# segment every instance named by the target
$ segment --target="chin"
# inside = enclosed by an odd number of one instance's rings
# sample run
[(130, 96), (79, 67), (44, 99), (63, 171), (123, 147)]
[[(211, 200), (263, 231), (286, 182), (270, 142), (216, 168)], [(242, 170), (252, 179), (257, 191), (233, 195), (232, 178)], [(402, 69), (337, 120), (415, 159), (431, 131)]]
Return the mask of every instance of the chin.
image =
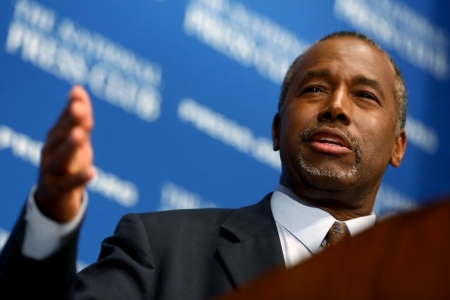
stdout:
[(301, 164), (301, 173), (302, 181), (313, 187), (325, 190), (333, 191), (346, 189), (355, 183), (357, 177), (358, 169), (356, 166), (348, 170), (335, 170), (331, 169), (314, 167)]
[(358, 171), (359, 167), (359, 163), (354, 163), (353, 167), (342, 170), (337, 170), (331, 167), (321, 167), (311, 166), (310, 164), (306, 163), (304, 159), (300, 155), (298, 163), (303, 173), (306, 173), (314, 177), (323, 177), (325, 178), (343, 180), (353, 178), (355, 177)]
[(325, 191), (342, 191), (347, 189), (355, 184), (355, 180), (352, 178), (339, 178), (323, 176), (304, 176), (303, 181), (312, 187)]

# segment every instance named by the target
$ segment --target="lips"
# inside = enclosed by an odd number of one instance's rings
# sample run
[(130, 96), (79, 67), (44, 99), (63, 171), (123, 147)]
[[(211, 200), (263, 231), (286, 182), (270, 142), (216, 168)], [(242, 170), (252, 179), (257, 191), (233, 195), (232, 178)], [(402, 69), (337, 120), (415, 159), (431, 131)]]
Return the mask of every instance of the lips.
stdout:
[(352, 150), (352, 144), (344, 133), (340, 129), (325, 126), (319, 128), (312, 132), (311, 136), (307, 139), (307, 143), (308, 142), (325, 149), (332, 148), (330, 149), (336, 148), (336, 150), (340, 148), (351, 150)]

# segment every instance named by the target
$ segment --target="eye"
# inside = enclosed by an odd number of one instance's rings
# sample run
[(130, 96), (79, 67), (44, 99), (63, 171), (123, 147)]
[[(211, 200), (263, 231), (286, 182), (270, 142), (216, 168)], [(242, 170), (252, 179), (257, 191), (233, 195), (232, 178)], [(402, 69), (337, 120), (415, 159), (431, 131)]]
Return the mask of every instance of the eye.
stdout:
[(365, 98), (372, 99), (374, 98), (371, 94), (367, 93), (360, 93), (359, 96)]
[(364, 98), (369, 100), (373, 100), (377, 102), (378, 103), (380, 103), (377, 97), (370, 93), (366, 92), (361, 92), (356, 95), (359, 97)]
[(308, 87), (303, 90), (300, 94), (301, 95), (307, 93), (317, 93), (321, 91), (322, 91), (319, 87), (313, 86), (309, 87)]

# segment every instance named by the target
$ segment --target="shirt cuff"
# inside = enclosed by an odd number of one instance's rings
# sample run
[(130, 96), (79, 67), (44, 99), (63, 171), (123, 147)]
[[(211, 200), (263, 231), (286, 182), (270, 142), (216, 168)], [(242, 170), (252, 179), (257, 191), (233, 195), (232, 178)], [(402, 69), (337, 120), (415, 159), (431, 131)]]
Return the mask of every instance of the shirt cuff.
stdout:
[(84, 192), (81, 206), (79, 212), (73, 220), (65, 223), (59, 223), (45, 216), (38, 208), (34, 198), (34, 194), (36, 190), (36, 186), (34, 186), (29, 194), (26, 206), (25, 217), (26, 223), (24, 241), (22, 247), (22, 254), (26, 257), (37, 260), (43, 260), (54, 254), (65, 245), (66, 240), (65, 238), (76, 230), (80, 224), (87, 208), (88, 199), (87, 192)]

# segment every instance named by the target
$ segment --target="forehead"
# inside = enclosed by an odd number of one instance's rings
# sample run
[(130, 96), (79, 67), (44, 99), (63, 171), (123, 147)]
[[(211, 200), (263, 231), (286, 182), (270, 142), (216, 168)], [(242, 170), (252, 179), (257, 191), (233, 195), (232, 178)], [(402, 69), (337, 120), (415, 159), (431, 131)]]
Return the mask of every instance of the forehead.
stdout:
[(351, 79), (358, 76), (361, 76), (378, 81), (386, 96), (390, 96), (394, 98), (395, 90), (396, 77), (394, 68), (385, 54), (373, 45), (367, 42), (354, 37), (335, 37), (315, 44), (304, 53), (296, 63), (293, 81), (298, 84), (307, 73), (314, 70), (328, 70), (332, 76), (336, 76), (342, 79)]

